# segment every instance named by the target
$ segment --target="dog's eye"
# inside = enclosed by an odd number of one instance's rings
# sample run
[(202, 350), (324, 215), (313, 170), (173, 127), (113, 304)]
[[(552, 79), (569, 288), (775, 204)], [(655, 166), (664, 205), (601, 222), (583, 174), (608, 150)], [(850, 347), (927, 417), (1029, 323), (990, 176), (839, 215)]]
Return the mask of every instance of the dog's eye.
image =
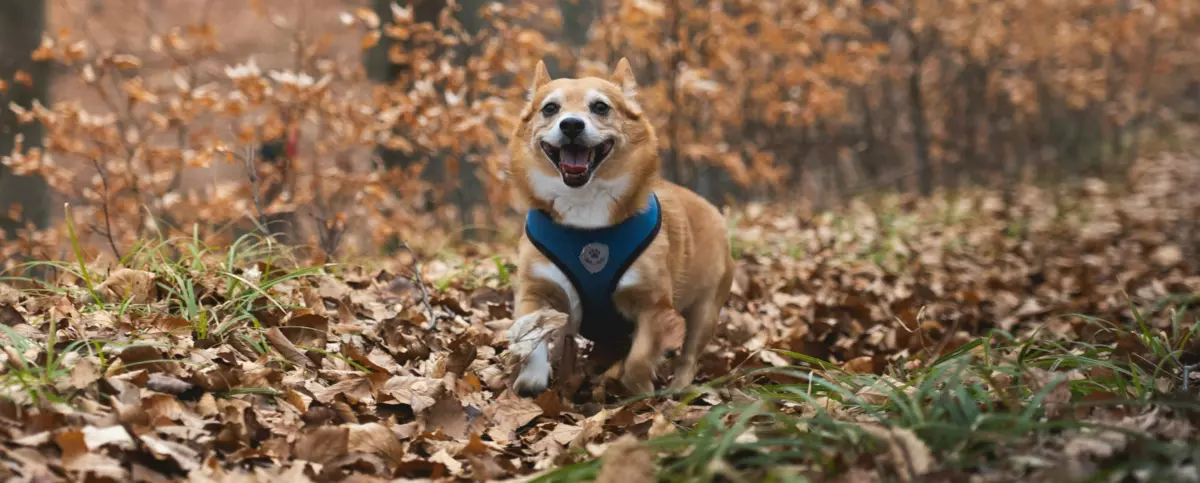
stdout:
[(548, 103), (542, 107), (541, 111), (543, 115), (547, 117), (552, 116), (557, 113), (559, 108), (558, 104), (554, 103)]
[(599, 115), (607, 115), (611, 109), (610, 106), (602, 101), (597, 101), (591, 104), (590, 108), (593, 113)]

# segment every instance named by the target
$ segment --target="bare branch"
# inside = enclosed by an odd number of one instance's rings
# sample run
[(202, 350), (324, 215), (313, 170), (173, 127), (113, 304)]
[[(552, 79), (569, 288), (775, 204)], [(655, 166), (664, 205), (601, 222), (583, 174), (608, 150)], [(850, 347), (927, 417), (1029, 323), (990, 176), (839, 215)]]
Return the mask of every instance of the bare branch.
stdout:
[(111, 217), (109, 209), (109, 185), (106, 171), (102, 168), (97, 159), (93, 158), (92, 162), (101, 180), (103, 189), (101, 206), (104, 218), (105, 228), (102, 234), (107, 238), (110, 247), (117, 260), (124, 259), (118, 248), (113, 237), (113, 232), (111, 224)]
[(257, 215), (257, 223), (261, 232), (266, 236), (269, 232), (266, 226), (267, 220), (262, 207), (260, 195), (259, 177), (257, 173), (257, 168), (255, 160), (255, 153), (252, 145), (246, 147), (246, 153), (244, 157), (246, 171), (252, 186), (252, 190), (253, 200)]
[(417, 254), (411, 248), (405, 241), (400, 241), (401, 247), (410, 253), (413, 258), (414, 264), (414, 280), (421, 293), (423, 305), (426, 311), (429, 322), (426, 328), (432, 330), (436, 325), (438, 318), (431, 304), (428, 290), (422, 276), (422, 265)]

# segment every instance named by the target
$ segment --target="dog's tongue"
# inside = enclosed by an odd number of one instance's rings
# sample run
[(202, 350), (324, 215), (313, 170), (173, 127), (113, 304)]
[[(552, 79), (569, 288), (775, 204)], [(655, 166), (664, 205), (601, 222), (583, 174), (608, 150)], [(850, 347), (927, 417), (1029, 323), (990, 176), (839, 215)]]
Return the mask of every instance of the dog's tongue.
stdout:
[(564, 173), (571, 174), (581, 174), (587, 172), (591, 150), (573, 147), (562, 149), (560, 156), (560, 168)]

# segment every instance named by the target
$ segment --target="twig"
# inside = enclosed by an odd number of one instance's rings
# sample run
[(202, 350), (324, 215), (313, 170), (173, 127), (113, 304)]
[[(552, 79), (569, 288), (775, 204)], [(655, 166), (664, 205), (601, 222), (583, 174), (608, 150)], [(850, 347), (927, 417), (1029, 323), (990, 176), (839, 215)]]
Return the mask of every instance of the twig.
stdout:
[(962, 321), (962, 317), (955, 318), (955, 320), (949, 331), (945, 334), (933, 349), (933, 351), (928, 353), (929, 359), (935, 359), (948, 344), (950, 340), (954, 337), (958, 330)]
[(111, 218), (109, 210), (109, 186), (106, 173), (99, 163), (97, 159), (93, 158), (93, 164), (101, 180), (103, 189), (103, 200), (101, 205), (104, 218), (105, 228), (104, 233), (109, 243), (111, 250), (118, 260), (122, 260), (123, 256), (118, 249), (113, 237), (113, 231), (111, 225)]
[(426, 330), (432, 330), (435, 326), (438, 319), (430, 302), (430, 297), (428, 291), (421, 274), (422, 266), (417, 255), (406, 242), (402, 241), (400, 243), (402, 248), (406, 250), (412, 255), (414, 263), (414, 279), (421, 293), (423, 306), (426, 310), (429, 321)]
[(267, 220), (262, 208), (260, 197), (259, 179), (255, 163), (255, 152), (253, 146), (247, 146), (246, 150), (246, 154), (244, 158), (248, 177), (252, 185), (253, 199), (258, 218), (259, 229), (263, 232), (264, 236), (269, 233), (266, 227)]
[(276, 349), (284, 358), (290, 362), (299, 366), (309, 368), (313, 367), (312, 361), (305, 356), (304, 352), (295, 346), (281, 331), (278, 327), (273, 327), (265, 333), (265, 337), (272, 347)]
[(336, 219), (330, 220), (321, 215), (312, 212), (311, 216), (322, 226), (318, 233), (321, 248), (328, 259), (333, 260), (342, 238), (345, 232), (345, 223)]

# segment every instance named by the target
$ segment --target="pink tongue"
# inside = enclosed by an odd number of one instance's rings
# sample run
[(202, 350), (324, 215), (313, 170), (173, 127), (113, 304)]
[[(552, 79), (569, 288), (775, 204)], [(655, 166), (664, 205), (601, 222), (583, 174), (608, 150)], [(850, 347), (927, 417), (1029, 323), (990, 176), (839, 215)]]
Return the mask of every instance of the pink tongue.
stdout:
[(570, 174), (580, 174), (586, 172), (588, 168), (589, 154), (588, 150), (573, 150), (563, 149), (560, 155), (560, 169), (564, 172)]

